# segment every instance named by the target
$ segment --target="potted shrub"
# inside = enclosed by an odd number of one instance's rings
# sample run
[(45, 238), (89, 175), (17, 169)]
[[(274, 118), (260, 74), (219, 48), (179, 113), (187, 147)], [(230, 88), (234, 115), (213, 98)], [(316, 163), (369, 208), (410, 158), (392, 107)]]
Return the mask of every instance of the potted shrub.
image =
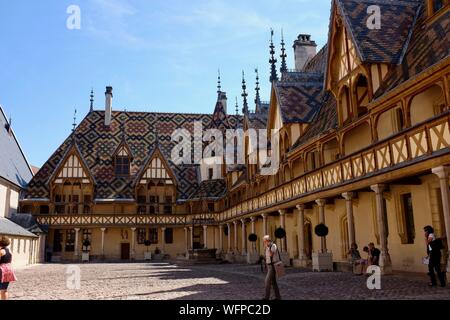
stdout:
[[(325, 253), (322, 249), (320, 252), (316, 252), (312, 254), (313, 271), (333, 271), (332, 253), (325, 250)], [(322, 238), (322, 244), (325, 238), (328, 234), (329, 231), (327, 226), (323, 223), (319, 223), (315, 228), (315, 234)]]
[(88, 262), (89, 260), (89, 255), (91, 243), (92, 242), (88, 239), (84, 239), (82, 245), (83, 245), (82, 250), (82, 262)]
[(151, 260), (151, 255), (152, 257), (151, 251), (150, 253), (149, 249), (151, 245), (151, 241), (150, 240), (146, 240), (145, 239), (144, 244), (147, 248), (147, 250), (148, 251), (144, 252), (144, 260)]

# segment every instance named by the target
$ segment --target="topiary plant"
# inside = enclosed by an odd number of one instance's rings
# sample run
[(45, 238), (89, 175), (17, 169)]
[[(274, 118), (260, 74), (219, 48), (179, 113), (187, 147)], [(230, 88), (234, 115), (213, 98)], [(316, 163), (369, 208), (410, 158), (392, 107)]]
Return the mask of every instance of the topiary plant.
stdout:
[(329, 231), (327, 226), (325, 224), (321, 223), (315, 227), (315, 234), (320, 237), (324, 237), (327, 236)]
[(150, 240), (146, 240), (145, 239), (144, 244), (147, 248), (147, 253), (149, 251), (149, 247), (150, 247), (152, 243)]
[(256, 242), (258, 238), (257, 235), (252, 233), (252, 235), (251, 233), (248, 237), (248, 240), (251, 242)]
[(284, 228), (280, 227), (275, 230), (275, 237), (279, 239), (281, 239), (285, 237), (286, 236), (286, 232)]

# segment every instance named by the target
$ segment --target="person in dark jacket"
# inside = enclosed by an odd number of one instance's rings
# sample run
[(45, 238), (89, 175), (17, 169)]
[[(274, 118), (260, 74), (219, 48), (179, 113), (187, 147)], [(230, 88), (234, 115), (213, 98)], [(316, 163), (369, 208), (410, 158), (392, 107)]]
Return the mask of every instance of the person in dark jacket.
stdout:
[(436, 238), (433, 227), (429, 226), (424, 227), (425, 236), (425, 240), (427, 248), (428, 260), (428, 266), (429, 274), (431, 281), (430, 286), (437, 286), (437, 282), (435, 272), (436, 271), (438, 277), (440, 282), (441, 287), (446, 287), (445, 275), (443, 271), (442, 273), (441, 266), (441, 258), (442, 240)]

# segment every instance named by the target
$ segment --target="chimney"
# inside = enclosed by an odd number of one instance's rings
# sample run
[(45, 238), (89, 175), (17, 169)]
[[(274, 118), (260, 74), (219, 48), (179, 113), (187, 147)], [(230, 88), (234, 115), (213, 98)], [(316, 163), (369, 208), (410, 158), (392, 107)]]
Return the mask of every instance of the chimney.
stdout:
[(302, 71), (308, 61), (316, 55), (316, 49), (317, 45), (316, 45), (315, 41), (311, 40), (311, 36), (306, 34), (300, 34), (294, 42), (293, 48), (294, 48), (295, 63), (295, 67), (297, 71)]
[(105, 118), (104, 122), (105, 126), (109, 126), (111, 122), (112, 108), (112, 100), (113, 96), (112, 92), (113, 88), (111, 86), (107, 86), (106, 88), (105, 97)]
[(220, 92), (219, 96), (219, 100), (222, 104), (226, 114), (227, 112), (227, 99), (226, 92)]

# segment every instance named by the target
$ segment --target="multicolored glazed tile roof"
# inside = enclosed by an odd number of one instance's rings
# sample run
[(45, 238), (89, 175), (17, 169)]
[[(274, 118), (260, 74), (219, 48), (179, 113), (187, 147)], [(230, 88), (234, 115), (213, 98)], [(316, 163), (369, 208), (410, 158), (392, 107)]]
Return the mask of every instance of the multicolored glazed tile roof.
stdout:
[[(174, 145), (171, 139), (172, 132), (178, 128), (185, 128), (193, 135), (194, 121), (201, 121), (204, 128), (209, 128), (213, 117), (207, 114), (188, 114), (137, 112), (113, 112), (110, 128), (104, 126), (104, 111), (95, 111), (88, 114), (79, 125), (72, 136), (68, 137), (43, 166), (29, 184), (26, 193), (26, 198), (49, 198), (49, 179), (60, 163), (68, 149), (76, 144), (82, 158), (95, 182), (95, 199), (134, 199), (134, 183), (136, 176), (155, 147), (156, 143), (176, 176), (177, 180), (178, 200), (188, 199), (199, 182), (198, 166), (189, 164), (176, 166), (171, 161), (171, 151)], [(115, 176), (112, 155), (124, 138), (132, 154), (130, 177)], [(242, 123), (242, 116), (228, 115), (225, 119), (231, 126), (235, 126), (237, 122)]]

